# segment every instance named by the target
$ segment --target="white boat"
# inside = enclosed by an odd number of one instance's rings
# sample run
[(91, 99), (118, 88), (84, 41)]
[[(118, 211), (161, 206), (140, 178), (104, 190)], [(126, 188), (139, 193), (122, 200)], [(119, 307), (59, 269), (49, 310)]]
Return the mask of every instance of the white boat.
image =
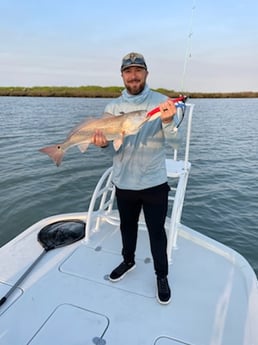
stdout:
[[(258, 284), (256, 276), (251, 266), (239, 253), (212, 239), (203, 235), (181, 223), (181, 216), (188, 177), (191, 165), (189, 161), (189, 151), (192, 115), (194, 106), (188, 103), (185, 119), (187, 126), (186, 141), (181, 159), (179, 159), (180, 152), (175, 152), (173, 158), (167, 158), (167, 170), (169, 182), (176, 186), (170, 198), (171, 204), (171, 213), (166, 222), (168, 240), (169, 274), (168, 278), (172, 289), (172, 299), (169, 305), (160, 305), (156, 299), (156, 281), (149, 246), (148, 234), (142, 219), (140, 223), (136, 256), (136, 269), (131, 272), (122, 280), (115, 283), (108, 280), (108, 275), (121, 261), (121, 241), (119, 227), (119, 219), (114, 200), (114, 187), (112, 183), (112, 168), (108, 169), (101, 178), (95, 189), (87, 212), (55, 215), (37, 222), (0, 249), (0, 345), (180, 345), (258, 345)], [(43, 230), (51, 229), (56, 222), (62, 222), (65, 230), (78, 226), (79, 231), (83, 230), (84, 237), (79, 236), (72, 241), (63, 239), (63, 247), (53, 239), (53, 247), (45, 248), (39, 237)]]

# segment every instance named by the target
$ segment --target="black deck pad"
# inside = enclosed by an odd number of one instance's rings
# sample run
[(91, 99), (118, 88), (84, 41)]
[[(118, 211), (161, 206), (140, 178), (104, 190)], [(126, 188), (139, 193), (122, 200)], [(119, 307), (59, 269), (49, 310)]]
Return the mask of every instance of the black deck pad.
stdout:
[(76, 220), (65, 220), (56, 222), (48, 225), (41, 229), (38, 235), (38, 240), (46, 251), (56, 248), (68, 245), (73, 243), (84, 238), (85, 234), (85, 224), (83, 221), (74, 219)]

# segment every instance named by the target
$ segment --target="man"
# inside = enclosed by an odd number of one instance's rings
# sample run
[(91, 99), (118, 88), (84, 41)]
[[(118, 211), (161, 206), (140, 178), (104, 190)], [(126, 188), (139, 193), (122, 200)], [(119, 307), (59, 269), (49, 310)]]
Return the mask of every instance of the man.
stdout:
[(130, 271), (135, 268), (135, 255), (139, 215), (142, 208), (149, 234), (151, 250), (157, 281), (157, 299), (162, 304), (170, 303), (171, 293), (167, 277), (168, 273), (167, 244), (167, 239), (164, 225), (167, 211), (169, 187), (167, 183), (167, 177), (165, 163), (165, 140), (175, 140), (177, 133), (174, 129), (176, 125), (174, 117), (176, 110), (174, 103), (163, 94), (150, 90), (146, 82), (148, 71), (144, 57), (137, 53), (130, 53), (122, 59), (121, 74), (125, 87), (121, 96), (109, 103), (104, 111), (116, 115), (139, 110), (149, 111), (159, 105), (161, 114), (159, 118), (145, 123), (137, 134), (125, 137), (121, 148), (116, 152), (101, 131), (97, 131), (91, 141), (96, 145), (113, 154), (113, 183), (115, 184), (118, 209), (120, 217), (120, 226), (122, 241), (122, 250), (123, 262), (111, 272), (109, 279), (113, 282), (120, 280)]

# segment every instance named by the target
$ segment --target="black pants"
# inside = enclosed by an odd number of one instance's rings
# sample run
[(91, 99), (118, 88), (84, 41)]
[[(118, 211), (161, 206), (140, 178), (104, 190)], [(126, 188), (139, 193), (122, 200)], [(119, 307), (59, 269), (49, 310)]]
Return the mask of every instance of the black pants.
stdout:
[(138, 191), (128, 190), (123, 190), (116, 187), (116, 194), (117, 202), (120, 218), (120, 225), (122, 240), (122, 254), (125, 262), (130, 262), (134, 261), (137, 240), (138, 224), (139, 216), (142, 208), (149, 235), (151, 251), (154, 263), (154, 268), (157, 276), (161, 278), (166, 277), (168, 273), (167, 246), (167, 239), (164, 226), (168, 207), (168, 193), (170, 189), (167, 183), (164, 184), (150, 188)]

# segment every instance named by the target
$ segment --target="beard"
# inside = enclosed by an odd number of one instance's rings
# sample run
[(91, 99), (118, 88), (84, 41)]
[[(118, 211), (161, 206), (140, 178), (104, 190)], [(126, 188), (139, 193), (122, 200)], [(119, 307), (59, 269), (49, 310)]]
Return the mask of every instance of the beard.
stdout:
[(131, 80), (125, 84), (125, 86), (129, 94), (130, 93), (132, 95), (137, 95), (142, 92), (145, 86), (145, 81), (141, 82), (139, 81), (141, 80)]

